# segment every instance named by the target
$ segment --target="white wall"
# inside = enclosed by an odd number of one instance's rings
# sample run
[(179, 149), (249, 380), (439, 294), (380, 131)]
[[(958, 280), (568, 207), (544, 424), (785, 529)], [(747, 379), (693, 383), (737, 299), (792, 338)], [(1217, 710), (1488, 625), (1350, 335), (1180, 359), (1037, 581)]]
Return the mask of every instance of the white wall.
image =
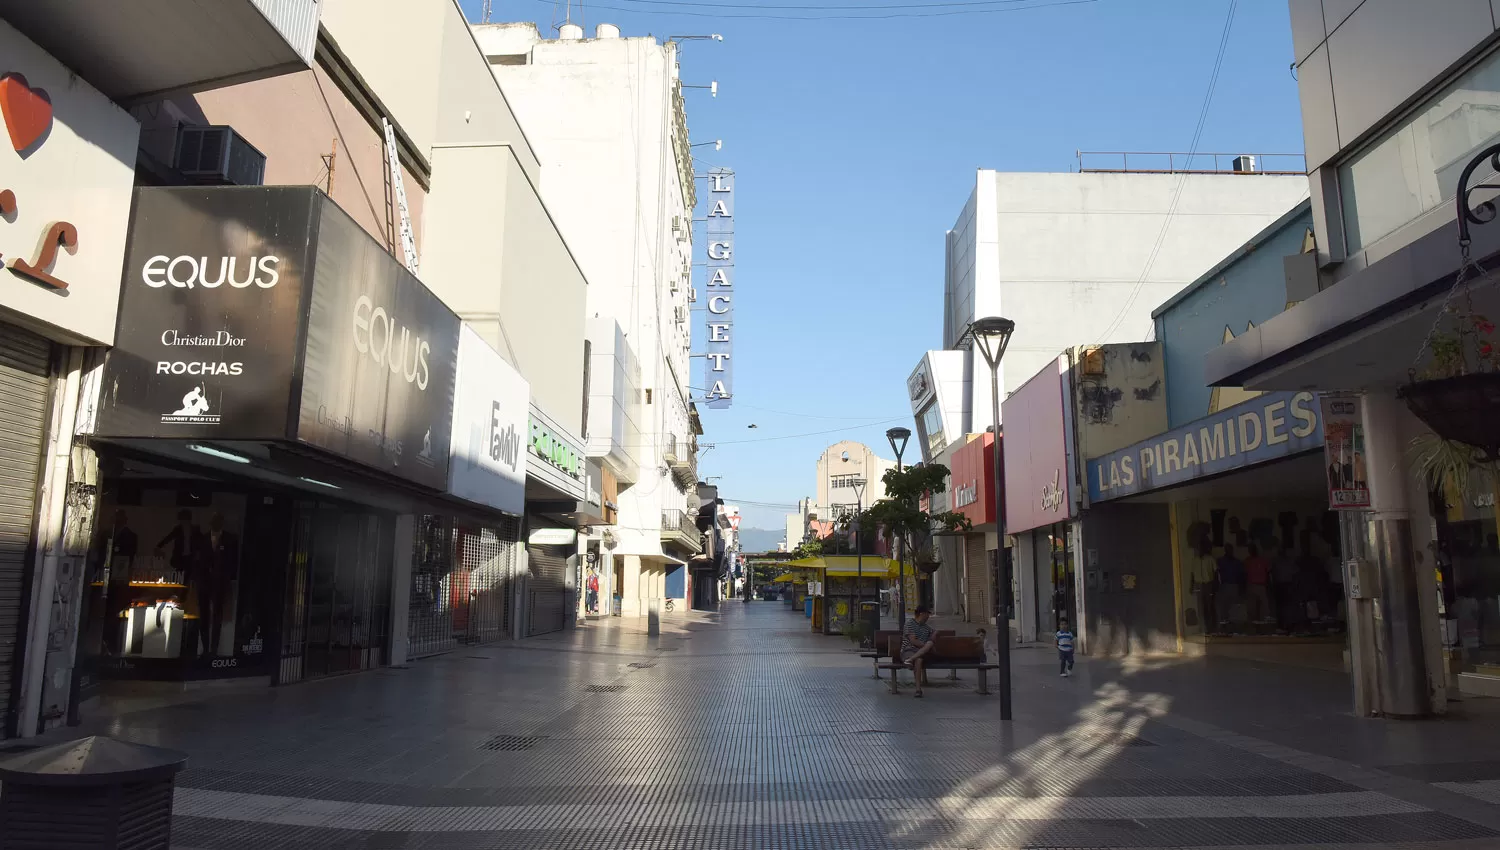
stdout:
[[(1001, 315), (1016, 321), (1016, 330), (1002, 364), (1001, 394), (1008, 395), (1068, 346), (1144, 340), (1152, 330), (1151, 311), (1309, 195), (1305, 176), (1221, 174), (1205, 175), (1129, 173), (1018, 173), (981, 170), (972, 202), (976, 208), (973, 310), (965, 316)], [(984, 359), (973, 354), (970, 431), (981, 432), (991, 425), (990, 384)], [(1144, 274), (1180, 185), (1180, 196), (1155, 261)], [(949, 274), (948, 290), (960, 286)]]
[[(670, 435), (680, 447), (692, 439), (688, 419), (690, 321), (680, 326), (675, 320), (676, 307), (686, 308), (688, 291), (682, 276), (692, 257), (691, 212), (678, 173), (672, 142), (676, 48), (647, 38), (547, 41), (525, 25), (475, 26), (476, 37), (492, 60), (491, 67), (534, 145), (541, 165), (541, 191), (589, 282), (586, 311), (595, 349), (613, 349), (620, 338), (629, 351), (613, 353), (638, 364), (640, 397), (633, 424), (639, 431), (638, 444), (628, 447), (591, 441), (590, 454), (616, 466), (627, 448), (634, 452), (634, 468), (615, 468), (622, 481), (636, 482), (620, 493), (617, 554), (659, 557), (661, 510), (689, 509), (688, 495), (662, 472), (664, 446)], [(591, 390), (590, 427), (629, 441), (630, 422), (621, 429), (594, 416), (628, 415), (629, 402), (608, 405)], [(617, 323), (624, 335), (609, 341)], [(630, 394), (629, 381), (617, 388)], [(596, 386), (607, 378), (595, 373)]]

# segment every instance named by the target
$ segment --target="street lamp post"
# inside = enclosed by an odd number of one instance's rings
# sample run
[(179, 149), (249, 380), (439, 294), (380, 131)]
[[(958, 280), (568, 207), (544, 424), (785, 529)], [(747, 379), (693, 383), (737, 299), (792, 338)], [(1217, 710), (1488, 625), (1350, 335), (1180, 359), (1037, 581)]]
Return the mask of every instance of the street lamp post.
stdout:
[[(905, 609), (905, 568), (904, 559), (906, 547), (904, 532), (897, 539), (898, 581), (898, 591), (896, 595), (898, 602), (898, 633), (904, 633)], [(899, 473), (902, 469), (902, 457), (911, 434), (910, 429), (900, 426), (889, 429), (886, 433), (889, 442), (896, 456), (896, 468)]]
[(857, 572), (856, 603), (854, 617), (857, 619), (862, 609), (863, 595), (862, 568), (862, 498), (866, 483), (866, 478), (856, 478), (850, 483), (856, 494), (856, 511), (854, 519), (856, 552), (857, 556)]
[(999, 546), (996, 559), (995, 613), (996, 617), (998, 674), (1000, 697), (1001, 719), (1007, 721), (1012, 720), (1012, 699), (1009, 626), (1008, 616), (1004, 616), (1000, 605), (1001, 575), (1004, 556), (1005, 525), (1002, 498), (1000, 404), (998, 374), (1001, 361), (1015, 328), (1015, 323), (1011, 320), (999, 317), (987, 317), (974, 320), (965, 331), (960, 344), (966, 339), (972, 341), (990, 367), (992, 382), (993, 459), (996, 479), (992, 484), (996, 507), (996, 523)]

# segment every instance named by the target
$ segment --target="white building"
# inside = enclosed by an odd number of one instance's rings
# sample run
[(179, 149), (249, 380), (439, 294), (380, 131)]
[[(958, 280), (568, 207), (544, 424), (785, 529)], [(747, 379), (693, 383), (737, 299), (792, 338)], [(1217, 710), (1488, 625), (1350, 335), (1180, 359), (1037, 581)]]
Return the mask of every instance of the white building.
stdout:
[(474, 26), (474, 33), (540, 161), (542, 195), (589, 282), (586, 307), (589, 356), (588, 413), (584, 435), (589, 456), (600, 460), (619, 481), (617, 525), (607, 535), (597, 527), (605, 598), (620, 596), (623, 615), (642, 615), (665, 598), (688, 598), (686, 560), (702, 547), (696, 527), (696, 434), (701, 433), (689, 396), (691, 225), (696, 198), (676, 45), (651, 38), (622, 38), (617, 27), (601, 23), (589, 40), (578, 25), (563, 25), (559, 40), (543, 40), (533, 23)]
[(825, 449), (816, 463), (815, 499), (800, 499), (797, 512), (786, 514), (786, 550), (792, 551), (810, 535), (820, 536), (831, 530), (827, 524), (854, 513), (861, 504), (865, 508), (887, 497), (883, 476), (887, 471), (895, 468), (896, 461), (879, 457), (870, 447), (855, 441), (840, 441)]
[(1069, 346), (1142, 340), (1152, 331), (1152, 307), (1161, 304), (1309, 195), (1303, 173), (1086, 170), (1076, 173), (1014, 173), (980, 169), (974, 187), (946, 239), (943, 349), (926, 353), (907, 381), (923, 458), (930, 461), (952, 441), (992, 426), (991, 381), (983, 357), (970, 350), (954, 355), (965, 329), (976, 317), (1004, 316), (1017, 324), (1002, 365), (999, 384), (1002, 399)]

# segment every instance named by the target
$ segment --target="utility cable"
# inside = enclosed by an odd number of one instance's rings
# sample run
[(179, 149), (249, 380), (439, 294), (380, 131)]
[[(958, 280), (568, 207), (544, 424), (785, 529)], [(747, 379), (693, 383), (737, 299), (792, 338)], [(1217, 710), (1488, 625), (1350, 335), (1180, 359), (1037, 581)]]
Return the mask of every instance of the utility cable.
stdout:
[[(823, 14), (795, 15), (754, 13), (740, 14), (726, 14), (677, 10), (652, 10), (595, 4), (595, 9), (641, 14), (684, 16), (723, 19), (833, 20), (878, 20), (904, 18), (924, 18), (993, 13), (1014, 12), (1054, 7), (1093, 4), (1100, 0), (1050, 0), (1050, 2), (1038, 2), (1033, 5), (961, 9), (931, 12), (898, 12), (886, 14)], [(554, 0), (535, 0), (535, 2), (552, 4)]]
[[(1140, 276), (1126, 301), (1105, 331), (1097, 337), (1097, 343), (1103, 344), (1125, 319), (1126, 315), (1137, 299), (1157, 261), (1165, 242), (1189, 175), (1183, 173), (1179, 178), (1170, 204), (1155, 242)], [(1186, 168), (1190, 169), (1193, 156), (1197, 153), (1227, 50), (1237, 8), (1238, 0), (1230, 0), (1227, 14), (1207, 88), (1187, 157)]]

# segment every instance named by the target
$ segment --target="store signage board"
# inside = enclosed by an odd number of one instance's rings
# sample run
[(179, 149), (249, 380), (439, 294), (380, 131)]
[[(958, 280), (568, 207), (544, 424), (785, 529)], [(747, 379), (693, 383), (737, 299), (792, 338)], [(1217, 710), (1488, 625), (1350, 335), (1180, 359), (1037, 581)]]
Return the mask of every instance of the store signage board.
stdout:
[(533, 402), (530, 406), (527, 451), (527, 475), (572, 499), (587, 501), (587, 461), (582, 441), (569, 434)]
[(447, 489), (452, 417), (460, 322), (456, 315), (332, 201), (321, 203), (303, 363), (301, 401), (296, 434), (297, 440), (439, 491)]
[(577, 533), (576, 529), (560, 528), (544, 528), (533, 530), (528, 537), (528, 545), (568, 546), (574, 544), (577, 538)]
[(734, 272), (734, 194), (736, 177), (732, 169), (712, 168), (707, 172), (709, 209), (705, 216), (706, 270), (708, 277), (703, 293), (706, 315), (704, 398), (705, 407), (717, 409), (729, 408), (733, 398)]
[(526, 465), (525, 458), (529, 421), (530, 384), (467, 324), (460, 333), (448, 492), (457, 497), (516, 515), (524, 513)]
[(1320, 410), (1323, 428), (1324, 461), (1328, 479), (1330, 509), (1335, 510), (1367, 510), (1371, 504), (1367, 474), (1364, 432), (1360, 398), (1353, 395), (1325, 394), (1320, 397)]
[(145, 188), (138, 190), (123, 276), (115, 347), (109, 354), (102, 382), (102, 400), (95, 431), (99, 436), (216, 439), (282, 439), (286, 438), (303, 293), (310, 267), (310, 243), (316, 206), (307, 189), (291, 188)]
[(129, 114), (11, 26), (0, 19), (0, 143), (0, 303), (17, 316), (45, 324), (49, 335), (60, 333), (73, 341), (108, 345), (114, 341), (122, 278), (121, 273), (129, 227), (140, 124)]
[(1286, 391), (1265, 394), (1086, 463), (1091, 502), (1108, 501), (1280, 459), (1323, 447), (1324, 433), (1317, 397), (1312, 393)]
[(441, 492), (447, 488), (459, 321), (430, 291), (330, 200), (310, 187), (177, 187), (139, 189), (120, 299), (117, 341), (107, 360), (95, 433), (101, 436), (234, 440), (297, 440)]
[(1060, 357), (1049, 363), (1002, 402), (1002, 468), (999, 472), (1004, 484), (1004, 497), (1000, 500), (1004, 507), (1007, 531), (1020, 532), (1070, 519), (1076, 507), (1067, 440), (1069, 418), (1065, 403), (1067, 359)]

